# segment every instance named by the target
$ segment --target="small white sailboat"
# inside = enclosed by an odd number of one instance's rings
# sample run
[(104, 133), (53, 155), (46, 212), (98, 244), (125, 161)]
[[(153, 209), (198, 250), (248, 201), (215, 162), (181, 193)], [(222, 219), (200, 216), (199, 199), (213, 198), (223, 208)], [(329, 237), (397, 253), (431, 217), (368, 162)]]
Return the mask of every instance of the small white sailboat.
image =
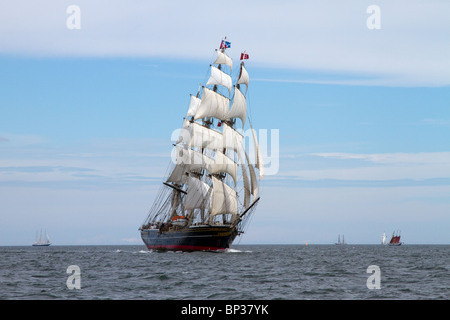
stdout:
[(36, 233), (36, 239), (32, 246), (50, 246), (51, 244), (49, 237), (46, 231), (45, 230), (44, 234), (45, 232), (44, 237), (43, 239), (42, 228), (41, 230), (39, 238)]
[(380, 244), (385, 245), (386, 245), (387, 237), (385, 233), (384, 231), (381, 237), (382, 239), (382, 243)]

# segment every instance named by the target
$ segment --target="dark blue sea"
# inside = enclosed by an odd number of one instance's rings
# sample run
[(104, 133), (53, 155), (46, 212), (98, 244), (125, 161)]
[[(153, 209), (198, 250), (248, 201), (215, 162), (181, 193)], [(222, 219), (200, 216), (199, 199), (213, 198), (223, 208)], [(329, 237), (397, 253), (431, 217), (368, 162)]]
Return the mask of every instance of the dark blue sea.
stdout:
[(132, 246), (100, 246), (0, 247), (0, 299), (5, 300), (188, 300), (204, 301), (219, 300), (228, 301), (255, 300), (448, 300), (450, 296), (450, 245), (406, 245), (395, 247), (376, 245), (348, 245), (343, 246), (324, 245), (237, 245), (223, 253), (203, 252), (151, 252), (142, 245)]

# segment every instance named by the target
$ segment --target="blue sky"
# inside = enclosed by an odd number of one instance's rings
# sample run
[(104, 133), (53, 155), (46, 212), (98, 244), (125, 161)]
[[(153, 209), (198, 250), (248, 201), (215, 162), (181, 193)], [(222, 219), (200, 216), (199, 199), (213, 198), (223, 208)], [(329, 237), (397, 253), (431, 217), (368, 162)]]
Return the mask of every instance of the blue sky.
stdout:
[[(241, 50), (247, 50), (251, 58), (246, 64), (251, 80), (248, 96), (249, 111), (255, 129), (279, 130), (279, 171), (264, 177), (261, 190), (262, 200), (241, 243), (332, 243), (343, 233), (349, 243), (379, 243), (381, 234), (400, 229), (406, 243), (450, 243), (450, 43), (449, 3), (445, 1), (376, 1), (344, 1), (337, 4), (333, 1), (230, 2), (230, 16), (220, 22), (213, 13), (222, 11), (219, 5), (201, 1), (47, 1), (46, 5), (17, 1), (0, 1), (0, 207), (0, 245), (29, 245), (40, 228), (46, 228), (55, 244), (141, 244), (137, 229), (146, 216), (164, 176), (170, 159), (172, 131), (180, 127), (189, 102), (189, 94), (195, 94), (199, 85), (207, 80), (209, 68), (221, 39), (226, 35), (233, 45), (228, 51), (236, 66)], [(77, 4), (81, 11), (81, 29), (71, 30), (66, 27), (66, 7)], [(367, 7), (373, 3), (381, 8), (381, 29), (371, 30), (366, 27)]]

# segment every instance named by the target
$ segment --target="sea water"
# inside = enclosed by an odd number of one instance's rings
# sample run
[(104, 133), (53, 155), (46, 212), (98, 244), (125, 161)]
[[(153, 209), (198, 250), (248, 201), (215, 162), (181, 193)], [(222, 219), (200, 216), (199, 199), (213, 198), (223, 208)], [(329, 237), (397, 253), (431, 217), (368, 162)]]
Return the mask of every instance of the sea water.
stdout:
[(98, 246), (0, 247), (0, 299), (24, 300), (57, 299), (83, 300), (100, 299), (127, 300), (275, 300), (336, 300), (399, 299), (404, 300), (429, 299), (450, 300), (450, 245), (406, 245), (395, 247), (376, 245), (348, 245), (343, 246), (324, 245), (237, 245), (224, 252), (156, 252), (147, 250), (143, 245), (131, 246)]

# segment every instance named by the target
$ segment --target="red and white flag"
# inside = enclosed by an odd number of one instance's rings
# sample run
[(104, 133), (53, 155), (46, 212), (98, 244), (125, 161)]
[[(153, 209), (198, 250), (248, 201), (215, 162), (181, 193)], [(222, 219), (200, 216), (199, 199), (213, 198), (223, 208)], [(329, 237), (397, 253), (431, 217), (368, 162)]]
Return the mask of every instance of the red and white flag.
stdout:
[(246, 51), (242, 52), (241, 55), (240, 60), (250, 59), (249, 58), (249, 56), (246, 52)]

